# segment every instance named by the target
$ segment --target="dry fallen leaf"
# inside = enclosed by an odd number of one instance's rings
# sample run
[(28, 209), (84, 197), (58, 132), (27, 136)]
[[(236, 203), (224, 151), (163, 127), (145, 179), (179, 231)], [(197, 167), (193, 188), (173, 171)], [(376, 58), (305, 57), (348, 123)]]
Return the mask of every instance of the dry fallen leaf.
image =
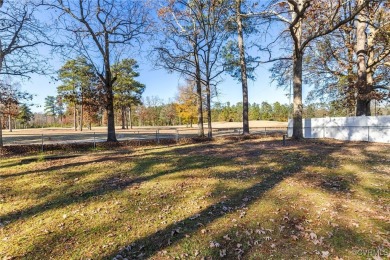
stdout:
[(303, 231), (305, 229), (300, 225), (295, 225), (295, 228), (299, 230), (299, 231)]
[(260, 235), (263, 234), (267, 233), (262, 229), (256, 229), (255, 232)]
[(220, 246), (220, 244), (219, 243), (214, 241), (210, 241), (210, 248), (215, 248), (213, 247), (219, 248)]
[(321, 253), (321, 257), (324, 258), (328, 258), (329, 256), (329, 251), (322, 251)]
[(229, 241), (230, 240), (232, 239), (228, 236), (230, 235), (226, 235), (222, 237), (224, 238), (224, 239)]
[(226, 255), (226, 249), (222, 249), (221, 251), (220, 249), (220, 257), (225, 257)]

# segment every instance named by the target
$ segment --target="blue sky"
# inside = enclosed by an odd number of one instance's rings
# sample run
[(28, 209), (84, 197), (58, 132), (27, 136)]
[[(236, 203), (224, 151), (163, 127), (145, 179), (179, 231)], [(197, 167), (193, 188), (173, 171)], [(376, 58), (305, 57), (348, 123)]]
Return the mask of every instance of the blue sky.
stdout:
[[(139, 57), (134, 57), (139, 61), (140, 69), (140, 76), (137, 80), (146, 85), (144, 96), (158, 96), (166, 102), (174, 99), (177, 93), (177, 87), (183, 82), (183, 78), (176, 73), (170, 74), (166, 71), (162, 69), (158, 70), (154, 70), (152, 64)], [(256, 81), (249, 81), (249, 99), (250, 103), (260, 103), (264, 101), (271, 103), (278, 102), (288, 104), (287, 90), (270, 85), (271, 79), (270, 80), (268, 69), (264, 67), (260, 67), (256, 71), (257, 77)], [(42, 112), (45, 97), (50, 95), (55, 96), (57, 93), (56, 88), (61, 82), (55, 82), (48, 76), (42, 76), (32, 75), (30, 80), (21, 82), (24, 90), (35, 95), (34, 97), (32, 111), (37, 112)], [(234, 80), (228, 75), (224, 75), (224, 80), (218, 86), (220, 95), (212, 100), (224, 103), (228, 101), (233, 104), (242, 101), (241, 83)], [(58, 61), (52, 61), (54, 69), (58, 69), (62, 63)]]
[[(140, 48), (144, 49), (130, 54), (128, 58), (135, 58), (140, 66), (139, 70), (140, 74), (138, 81), (146, 85), (146, 89), (143, 96), (157, 96), (167, 102), (174, 99), (177, 93), (178, 85), (182, 84), (184, 80), (181, 76), (175, 73), (171, 74), (162, 69), (158, 70), (153, 69), (154, 67), (150, 60), (146, 58), (146, 51), (148, 44), (147, 42)], [(270, 73), (268, 71), (269, 66), (261, 66), (256, 69), (256, 81), (249, 81), (249, 99), (250, 103), (260, 103), (264, 101), (271, 103), (278, 101), (285, 104), (289, 103), (288, 95), (288, 90), (283, 89), (271, 84)], [(31, 75), (31, 80), (22, 82), (23, 89), (28, 92), (35, 95), (32, 103), (37, 104), (31, 108), (35, 112), (43, 112), (43, 106), (45, 97), (50, 95), (53, 96), (57, 95), (56, 88), (61, 83), (52, 79), (48, 76), (43, 76)], [(220, 95), (212, 100), (224, 103), (229, 101), (232, 104), (242, 101), (241, 83), (234, 80), (228, 75), (223, 75), (224, 80), (218, 85)], [(50, 57), (47, 62), (52, 65), (54, 71), (58, 70), (65, 61), (61, 56), (51, 55), (49, 49), (44, 47), (41, 50), (41, 54)], [(39, 13), (40, 19), (47, 20), (49, 16), (43, 15)]]

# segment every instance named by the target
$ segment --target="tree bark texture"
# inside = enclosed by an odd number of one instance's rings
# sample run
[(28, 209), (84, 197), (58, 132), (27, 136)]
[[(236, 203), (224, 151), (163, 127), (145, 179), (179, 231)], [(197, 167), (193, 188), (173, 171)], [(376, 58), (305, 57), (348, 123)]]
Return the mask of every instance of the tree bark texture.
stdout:
[(132, 113), (131, 104), (129, 107), (129, 119), (130, 129), (134, 128), (133, 127), (132, 118)]
[(126, 129), (126, 110), (124, 109), (126, 109), (123, 105), (121, 108), (121, 117), (122, 129)]
[(206, 89), (206, 95), (207, 109), (207, 113), (208, 131), (208, 138), (211, 139), (212, 137), (212, 126), (211, 109), (211, 93), (210, 86), (211, 85), (207, 84)]
[[(302, 90), (302, 67), (303, 61), (302, 38), (302, 22), (298, 19), (294, 26), (290, 26), (289, 30), (291, 35), (294, 42), (293, 63), (293, 132), (292, 137), (295, 139), (303, 139), (302, 119), (303, 115)], [(299, 14), (302, 10), (304, 5), (304, 0), (298, 0), (298, 9)], [(292, 14), (292, 21), (296, 21), (298, 17), (298, 13), (294, 11)], [(290, 5), (291, 10), (294, 10), (294, 6)]]
[(197, 51), (194, 52), (196, 67), (196, 86), (197, 98), (198, 126), (198, 136), (200, 137), (204, 137), (203, 115), (203, 113), (202, 93), (201, 74), (199, 64), (199, 59)]
[(108, 130), (107, 135), (107, 142), (117, 142), (115, 130), (115, 118), (114, 105), (113, 84), (114, 82), (112, 77), (110, 59), (110, 45), (108, 32), (105, 32), (105, 37), (104, 41), (105, 45), (104, 47), (105, 51), (104, 57), (105, 77), (105, 85), (107, 93), (107, 105), (106, 103), (107, 111), (107, 126)]
[(74, 112), (73, 110), (74, 114), (74, 121), (73, 119), (74, 123), (74, 130), (77, 131), (77, 111), (76, 102), (74, 105)]
[(115, 128), (115, 121), (114, 108), (113, 95), (112, 86), (111, 84), (107, 84), (107, 102), (106, 106), (107, 110), (107, 130), (108, 128), (107, 137), (107, 142), (115, 142), (117, 141), (116, 137)]
[(295, 139), (299, 139), (303, 138), (302, 119), (303, 112), (302, 95), (302, 68), (303, 58), (301, 53), (294, 57), (293, 64), (293, 133), (292, 137)]
[[(367, 27), (366, 16), (366, 12), (364, 8), (357, 17), (356, 36), (356, 43), (357, 65), (357, 73), (358, 75), (356, 84), (358, 93), (356, 107), (356, 116), (370, 115), (370, 101), (369, 97), (370, 89), (367, 83), (367, 68), (366, 64), (367, 52), (366, 46), (367, 40), (366, 31)], [(360, 6), (363, 2), (363, 0), (359, 0)]]
[(10, 114), (8, 116), (9, 132), (12, 132), (13, 131), (12, 124), (12, 118)]
[(249, 134), (249, 117), (248, 92), (247, 73), (247, 69), (245, 57), (244, 41), (243, 36), (243, 29), (241, 15), (240, 17), (241, 11), (241, 5), (242, 1), (240, 0), (236, 0), (236, 18), (238, 37), (238, 45), (240, 56), (241, 79), (242, 84), (243, 106), (243, 114), (242, 118), (243, 122), (243, 134)]
[(83, 131), (83, 119), (84, 111), (83, 102), (83, 98), (80, 106), (80, 131)]

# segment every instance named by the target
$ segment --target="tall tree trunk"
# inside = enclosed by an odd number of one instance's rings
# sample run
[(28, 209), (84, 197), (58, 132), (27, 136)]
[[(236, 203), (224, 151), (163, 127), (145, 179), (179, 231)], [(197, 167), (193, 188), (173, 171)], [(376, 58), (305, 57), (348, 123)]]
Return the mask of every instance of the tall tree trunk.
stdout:
[(115, 79), (112, 78), (111, 70), (110, 57), (110, 47), (109, 36), (108, 32), (105, 32), (104, 39), (104, 62), (105, 74), (105, 78), (104, 82), (107, 93), (106, 95), (107, 99), (106, 110), (107, 108), (107, 142), (117, 142), (115, 130), (115, 118), (114, 103), (113, 86)]
[(129, 107), (129, 117), (130, 129), (134, 128), (133, 127), (132, 118), (132, 113), (131, 104)]
[[(302, 119), (303, 115), (302, 90), (302, 72), (303, 58), (302, 41), (302, 22), (298, 21), (294, 26), (290, 26), (289, 30), (292, 37), (294, 41), (293, 62), (293, 132), (292, 137), (295, 139), (303, 139)], [(292, 16), (292, 22), (297, 18), (297, 13), (294, 6), (290, 4), (290, 9), (293, 11)], [(304, 4), (304, 0), (298, 0), (299, 13), (302, 9)]]
[(212, 126), (211, 109), (211, 93), (209, 81), (208, 82), (206, 86), (206, 94), (207, 112), (208, 130), (208, 138), (211, 139), (212, 137)]
[(293, 133), (292, 137), (295, 139), (299, 139), (303, 138), (302, 121), (303, 110), (302, 95), (302, 67), (303, 61), (302, 52), (295, 55), (293, 62)]
[(198, 121), (198, 136), (200, 137), (204, 137), (204, 133), (203, 118), (203, 108), (202, 99), (201, 82), (199, 81), (198, 80), (196, 84), (197, 86), (197, 107), (198, 117), (197, 115)]
[(12, 125), (12, 121), (11, 114), (9, 114), (8, 117), (9, 131), (10, 132), (14, 131), (13, 130)]
[(74, 103), (74, 112), (73, 110), (74, 114), (74, 130), (77, 131), (77, 110), (76, 103)]
[(202, 93), (201, 74), (200, 69), (198, 53), (196, 49), (195, 48), (194, 55), (196, 66), (196, 82), (197, 102), (198, 122), (198, 136), (200, 137), (204, 137), (203, 115), (203, 110)]
[[(106, 83), (107, 95), (107, 102), (106, 106), (107, 110), (107, 130), (108, 128), (107, 135), (107, 142), (115, 142), (117, 141), (116, 137), (115, 128), (115, 116), (114, 112), (113, 95), (112, 87), (111, 83)], [(110, 77), (107, 78), (110, 80)]]
[(103, 126), (104, 124), (104, 119), (105, 109), (103, 108), (101, 108), (101, 115), (100, 126)]
[[(367, 73), (366, 60), (367, 54), (366, 45), (367, 41), (366, 30), (367, 26), (366, 17), (366, 12), (364, 8), (360, 13), (357, 18), (356, 45), (356, 49), (358, 70), (357, 72), (358, 76), (356, 84), (358, 93), (357, 99), (356, 110), (356, 116), (370, 115), (370, 100), (368, 96), (370, 91), (367, 82)], [(363, 4), (363, 0), (359, 0), (359, 5)]]
[(129, 113), (129, 108), (126, 108), (125, 112), (126, 116), (125, 114), (126, 120), (126, 129), (129, 129), (129, 120), (130, 114), (129, 116), (130, 111)]
[(126, 126), (126, 111), (124, 106), (121, 106), (121, 117), (122, 129), (126, 129), (125, 124)]
[[(348, 63), (347, 75), (348, 85), (344, 91), (346, 97), (344, 101), (347, 108), (347, 116), (354, 114), (355, 114), (356, 108), (356, 91), (354, 79), (355, 77), (355, 73), (353, 69), (354, 59), (354, 51), (352, 46), (353, 46), (354, 39), (353, 30), (350, 30), (347, 34), (347, 36), (346, 41), (349, 46), (347, 49), (347, 58), (349, 65)], [(352, 27), (354, 25), (348, 25)]]
[[(375, 69), (374, 63), (375, 61), (374, 53), (375, 41), (376, 32), (379, 30), (377, 28), (376, 30), (372, 24), (367, 25), (369, 29), (369, 33), (367, 37), (367, 49), (368, 53), (367, 68), (367, 90), (369, 96), (366, 98), (369, 99), (368, 103), (368, 107), (366, 112), (366, 116), (371, 116), (371, 109), (370, 104), (372, 99), (377, 99), (374, 88), (374, 81), (373, 76)], [(376, 108), (375, 110), (375, 117), (376, 115)]]
[(241, 7), (242, 1), (240, 0), (236, 0), (236, 18), (238, 37), (238, 45), (240, 56), (241, 79), (242, 84), (243, 106), (243, 113), (242, 117), (243, 123), (243, 133), (244, 135), (249, 134), (249, 107), (248, 94), (247, 71), (247, 67), (245, 57), (245, 51), (243, 33), (243, 29), (241, 15)]
[(83, 131), (83, 120), (84, 110), (83, 101), (83, 97), (81, 102), (80, 109), (80, 131)]

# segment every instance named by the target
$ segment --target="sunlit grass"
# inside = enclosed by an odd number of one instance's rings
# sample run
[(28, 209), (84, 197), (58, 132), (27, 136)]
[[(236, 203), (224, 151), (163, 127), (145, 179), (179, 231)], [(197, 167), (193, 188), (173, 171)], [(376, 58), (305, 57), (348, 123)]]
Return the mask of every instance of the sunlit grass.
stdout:
[(280, 140), (262, 139), (240, 141), (224, 140), (208, 143), (166, 147), (126, 148), (122, 147), (118, 150), (92, 152), (80, 154), (75, 153), (76, 157), (45, 159), (45, 154), (34, 157), (2, 159), (0, 166), (0, 258), (55, 259), (95, 259), (116, 257), (165, 259), (174, 258), (199, 258), (291, 259), (295, 257), (308, 259), (335, 258), (352, 259), (373, 257), (363, 252), (377, 252), (384, 257), (389, 252), (390, 156), (389, 146), (364, 143), (318, 142), (289, 143), (282, 147)]

